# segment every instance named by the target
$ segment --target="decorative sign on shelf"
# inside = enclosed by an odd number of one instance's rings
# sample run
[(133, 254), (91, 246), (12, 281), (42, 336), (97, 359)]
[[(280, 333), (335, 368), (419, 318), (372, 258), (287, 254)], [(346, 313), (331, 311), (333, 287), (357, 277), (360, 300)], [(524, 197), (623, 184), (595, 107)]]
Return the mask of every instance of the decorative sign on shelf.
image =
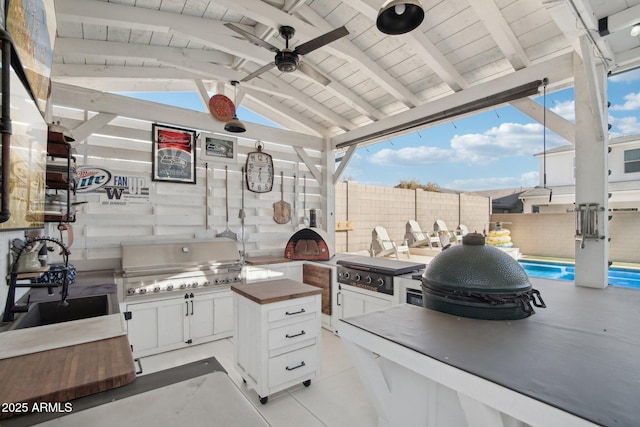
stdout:
[(155, 124), (152, 125), (152, 133), (153, 137), (152, 148), (153, 155), (152, 160), (153, 168), (152, 181), (161, 181), (196, 184), (195, 163), (195, 148), (196, 132), (192, 130), (177, 128)]
[(219, 135), (215, 135), (210, 133), (202, 132), (200, 135), (201, 158), (205, 160), (218, 160), (236, 163), (237, 155), (237, 138)]

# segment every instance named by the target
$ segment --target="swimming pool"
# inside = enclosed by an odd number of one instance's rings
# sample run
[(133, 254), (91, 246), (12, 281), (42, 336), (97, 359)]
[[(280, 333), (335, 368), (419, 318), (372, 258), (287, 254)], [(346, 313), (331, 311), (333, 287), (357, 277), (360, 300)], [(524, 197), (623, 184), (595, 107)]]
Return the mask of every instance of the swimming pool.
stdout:
[[(556, 263), (548, 262), (524, 260), (520, 260), (519, 262), (529, 276), (561, 280), (574, 280), (575, 276), (575, 266), (571, 264)], [(640, 270), (626, 269), (611, 267), (608, 273), (609, 285), (628, 288), (640, 289)]]

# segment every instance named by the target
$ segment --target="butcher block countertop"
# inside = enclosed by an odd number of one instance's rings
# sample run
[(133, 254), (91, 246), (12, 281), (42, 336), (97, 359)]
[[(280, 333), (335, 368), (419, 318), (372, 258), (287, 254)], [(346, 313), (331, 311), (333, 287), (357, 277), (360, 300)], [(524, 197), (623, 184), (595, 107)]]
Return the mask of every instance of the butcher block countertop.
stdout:
[(323, 293), (321, 288), (305, 284), (289, 279), (277, 279), (273, 280), (260, 282), (249, 284), (239, 284), (231, 286), (231, 290), (259, 304), (267, 304), (292, 299), (315, 295)]
[[(27, 403), (29, 408), (33, 402), (64, 402), (124, 385), (131, 382), (136, 378), (134, 361), (126, 332), (126, 325), (121, 313), (74, 321), (4, 332), (0, 334), (0, 403)], [(1, 411), (0, 418), (6, 418), (15, 415), (9, 411)]]
[[(30, 409), (33, 402), (67, 402), (74, 399), (121, 386), (130, 383), (136, 378), (134, 362), (127, 335), (115, 337), (32, 353), (0, 360), (0, 403), (27, 403)], [(0, 418), (6, 418), (17, 414), (2, 411)]]

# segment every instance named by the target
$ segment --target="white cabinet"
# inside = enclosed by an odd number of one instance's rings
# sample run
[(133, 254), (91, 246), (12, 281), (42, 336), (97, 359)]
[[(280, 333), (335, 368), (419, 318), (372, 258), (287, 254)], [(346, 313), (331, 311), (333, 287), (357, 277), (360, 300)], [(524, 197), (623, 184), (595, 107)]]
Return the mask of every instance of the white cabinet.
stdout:
[(320, 356), (321, 289), (292, 280), (284, 279), (240, 285), (233, 285), (234, 325), (234, 362), (244, 381), (259, 394), (261, 403), (266, 403), (269, 395), (299, 383), (309, 386), (312, 379), (317, 378), (319, 372)]
[(131, 302), (126, 304), (125, 317), (127, 321), (128, 335), (135, 357), (145, 356), (231, 336), (233, 332), (232, 299), (230, 290), (200, 293), (188, 292), (182, 293), (171, 298), (140, 302)]
[(363, 293), (367, 291), (352, 290), (344, 285), (340, 285), (337, 299), (337, 303), (340, 319), (363, 314), (380, 309), (392, 306), (392, 296), (386, 297), (377, 293), (380, 297)]

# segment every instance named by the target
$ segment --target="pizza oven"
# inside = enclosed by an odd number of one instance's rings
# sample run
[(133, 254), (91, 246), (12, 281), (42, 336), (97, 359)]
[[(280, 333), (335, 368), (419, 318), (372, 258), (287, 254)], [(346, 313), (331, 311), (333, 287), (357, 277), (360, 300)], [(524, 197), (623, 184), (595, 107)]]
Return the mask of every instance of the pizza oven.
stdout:
[(303, 228), (292, 235), (285, 248), (284, 254), (285, 258), (293, 260), (329, 260), (333, 255), (333, 244), (330, 240), (328, 234), (323, 230), (316, 228)]

